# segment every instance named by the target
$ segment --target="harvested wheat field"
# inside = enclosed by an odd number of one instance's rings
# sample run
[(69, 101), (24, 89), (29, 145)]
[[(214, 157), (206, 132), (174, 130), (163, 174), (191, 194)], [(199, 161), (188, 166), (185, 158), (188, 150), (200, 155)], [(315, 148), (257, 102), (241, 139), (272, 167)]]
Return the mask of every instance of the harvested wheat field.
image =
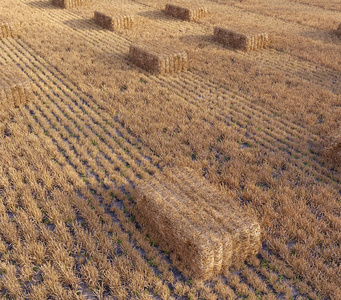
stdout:
[[(0, 97), (11, 104), (0, 108), (0, 298), (9, 299), (191, 299), (341, 300), (341, 173), (340, 152), (341, 104), (341, 39), (335, 32), (341, 21), (340, 1), (314, 0), (251, 0), (189, 0), (183, 3), (192, 7), (206, 7), (210, 14), (191, 23), (165, 14), (166, 4), (183, 5), (177, 0), (98, 0), (75, 8), (59, 9), (49, 0), (2, 0), (0, 4), (1, 15), (9, 22), (20, 24), (20, 36), (0, 38)], [(171, 48), (187, 56), (182, 72), (164, 73), (151, 72), (131, 61), (131, 45), (146, 45), (150, 41), (157, 41), (155, 53), (169, 54)], [(215, 27), (247, 35), (255, 32), (268, 33), (268, 48), (249, 52), (229, 47), (217, 41), (214, 35)], [(106, 13), (116, 11), (139, 18), (138, 26), (105, 31), (94, 19), (94, 11)], [(3, 93), (4, 82), (18, 87)], [(181, 59), (177, 56), (173, 68), (179, 68)]]

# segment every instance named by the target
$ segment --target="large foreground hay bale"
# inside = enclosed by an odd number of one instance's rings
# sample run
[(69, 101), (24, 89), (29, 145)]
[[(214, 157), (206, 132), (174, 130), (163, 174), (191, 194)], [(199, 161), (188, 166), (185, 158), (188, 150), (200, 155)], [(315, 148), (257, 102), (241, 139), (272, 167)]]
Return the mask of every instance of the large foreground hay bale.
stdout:
[(217, 41), (227, 46), (235, 49), (239, 49), (248, 52), (254, 50), (263, 49), (268, 47), (269, 42), (268, 33), (262, 33), (248, 34), (238, 33), (224, 28), (218, 27), (214, 27), (214, 36)]
[(6, 38), (15, 37), (18, 33), (18, 27), (16, 22), (12, 22), (5, 18), (1, 16), (0, 17), (0, 38)]
[(201, 18), (206, 16), (208, 13), (208, 8), (206, 7), (186, 7), (169, 4), (166, 4), (165, 11), (166, 14), (179, 19), (190, 21), (196, 21)]
[(0, 65), (0, 107), (4, 106), (7, 107), (18, 107), (24, 105), (33, 99), (34, 96), (32, 91), (31, 84), (30, 80), (23, 75), (16, 67), (12, 66), (4, 65)]
[(131, 15), (120, 15), (122, 14), (113, 15), (97, 11), (95, 11), (94, 14), (94, 18), (96, 23), (102, 27), (109, 30), (113, 31), (116, 29), (125, 29), (130, 28), (135, 25), (137, 24), (137, 20), (135, 16)]
[(228, 199), (201, 178), (189, 174), (190, 170), (172, 170), (162, 175), (158, 175), (149, 181), (139, 185), (136, 190), (136, 219), (159, 245), (162, 250), (168, 250), (171, 254), (171, 259), (174, 265), (187, 276), (208, 279), (217, 274), (227, 274), (231, 266), (238, 267), (248, 257), (257, 253), (261, 248), (260, 227), (255, 217), (244, 211), (230, 199)]
[(53, 5), (63, 8), (67, 9), (71, 8), (75, 8), (86, 4), (88, 4), (93, 0), (51, 0)]
[(340, 23), (336, 31), (336, 33), (340, 38), (341, 36), (341, 23)]
[(151, 72), (151, 73), (164, 75), (164, 74), (181, 72), (182, 71), (186, 71), (188, 68), (188, 60), (187, 53), (183, 51), (171, 48), (173, 47), (162, 46), (162, 44), (154, 42), (147, 43), (131, 45), (129, 54), (130, 60), (140, 67)]

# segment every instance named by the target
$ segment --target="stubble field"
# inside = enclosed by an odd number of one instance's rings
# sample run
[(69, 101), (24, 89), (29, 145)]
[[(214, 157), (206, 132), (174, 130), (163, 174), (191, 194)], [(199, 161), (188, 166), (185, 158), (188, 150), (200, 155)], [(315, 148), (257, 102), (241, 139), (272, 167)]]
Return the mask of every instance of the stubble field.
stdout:
[[(68, 10), (57, 8), (46, 0), (1, 0), (1, 17), (19, 23), (19, 37), (0, 39), (0, 70), (13, 66), (31, 82), (35, 99), (20, 108), (0, 107), (0, 296), (5, 299), (309, 299), (341, 299), (341, 169), (336, 152), (326, 151), (341, 127), (341, 39), (334, 33), (341, 21), (341, 2), (336, 0), (256, 0), (250, 1), (224, 0), (186, 1), (192, 4), (208, 6), (209, 15), (195, 22), (180, 21), (163, 13), (167, 0), (99, 0), (85, 6)], [(208, 281), (186, 277), (172, 265), (169, 254), (162, 251), (135, 219), (135, 186), (168, 169), (189, 167), (246, 210), (256, 215), (262, 229), (262, 249), (259, 255), (244, 262), (240, 269), (232, 269), (229, 276), (217, 276)], [(129, 61), (129, 45), (147, 40), (186, 49), (190, 68), (183, 73), (162, 76), (152, 75)], [(215, 25), (246, 32), (257, 29), (271, 36), (269, 49), (252, 52), (244, 52), (224, 47), (212, 38)], [(132, 28), (107, 31), (94, 23), (94, 10), (134, 14), (140, 22)]]

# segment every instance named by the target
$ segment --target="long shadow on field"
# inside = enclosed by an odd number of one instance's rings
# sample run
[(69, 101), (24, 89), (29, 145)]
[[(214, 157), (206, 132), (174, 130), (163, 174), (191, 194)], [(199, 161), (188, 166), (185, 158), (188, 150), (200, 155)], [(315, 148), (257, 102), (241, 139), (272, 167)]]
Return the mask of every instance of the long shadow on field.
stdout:
[(44, 9), (60, 9), (60, 8), (54, 5), (49, 1), (32, 1), (34, 2), (25, 3), (29, 6), (33, 8)]
[(99, 30), (103, 29), (100, 26), (96, 25), (93, 18), (76, 18), (78, 19), (73, 19), (64, 21), (63, 23), (73, 29), (78, 30), (83, 30), (96, 29), (93, 27), (98, 27), (98, 31)]
[(139, 12), (136, 14), (142, 17), (153, 20), (178, 20), (166, 15), (163, 10), (158, 10), (160, 11), (147, 11)]

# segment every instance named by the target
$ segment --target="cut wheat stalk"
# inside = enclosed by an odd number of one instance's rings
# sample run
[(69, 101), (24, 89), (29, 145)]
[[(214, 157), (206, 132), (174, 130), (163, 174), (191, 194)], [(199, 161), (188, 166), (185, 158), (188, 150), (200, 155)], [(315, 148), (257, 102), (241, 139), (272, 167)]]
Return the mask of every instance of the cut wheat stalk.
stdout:
[(263, 49), (268, 47), (269, 43), (269, 38), (267, 33), (244, 34), (232, 31), (231, 30), (219, 27), (214, 27), (214, 34), (215, 40), (223, 44), (228, 47), (242, 50), (247, 52), (255, 50)]
[(206, 7), (184, 7), (171, 4), (166, 4), (165, 11), (166, 14), (173, 17), (188, 21), (196, 21), (208, 15), (208, 8)]
[(0, 65), (0, 107), (18, 107), (24, 105), (29, 102), (33, 100), (33, 94), (30, 80), (23, 75), (18, 69), (13, 66), (4, 65)]
[(95, 23), (102, 27), (111, 31), (113, 31), (117, 29), (125, 29), (130, 28), (137, 24), (137, 19), (135, 16), (131, 15), (120, 15), (122, 14), (114, 15), (109, 15), (106, 13), (95, 11), (94, 14)]
[(87, 4), (91, 2), (91, 0), (51, 0), (53, 5), (63, 8), (67, 9), (74, 8)]
[(140, 67), (152, 73), (162, 75), (172, 73), (176, 73), (188, 70), (188, 60), (187, 53), (184, 51), (161, 46), (160, 43), (152, 42), (147, 43), (131, 45), (129, 55), (131, 61)]

